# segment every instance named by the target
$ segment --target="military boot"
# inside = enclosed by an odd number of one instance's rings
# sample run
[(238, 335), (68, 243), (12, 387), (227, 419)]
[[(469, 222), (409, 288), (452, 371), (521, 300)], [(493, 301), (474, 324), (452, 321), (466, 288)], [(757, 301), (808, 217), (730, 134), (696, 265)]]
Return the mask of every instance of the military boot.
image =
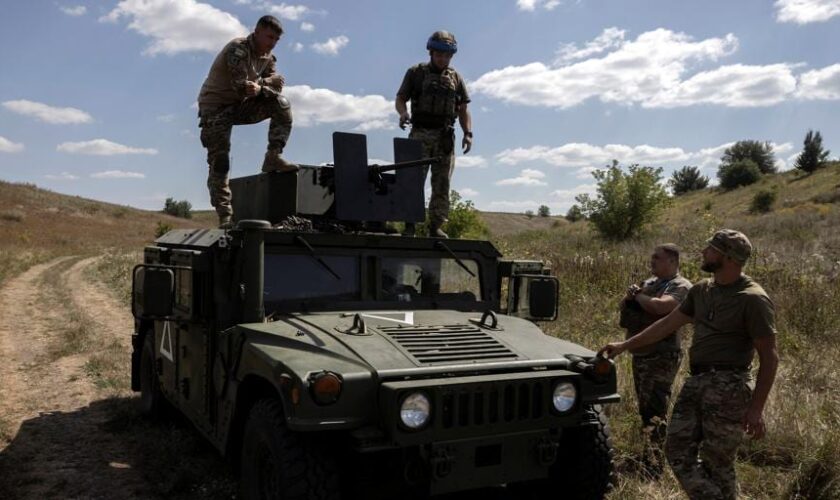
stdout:
[(440, 225), (432, 224), (429, 229), (429, 236), (435, 238), (440, 238), (449, 239), (448, 235), (441, 229)]
[(416, 227), (415, 223), (411, 222), (406, 222), (403, 230), (402, 235), (408, 237), (414, 237), (416, 233)]
[(219, 229), (230, 229), (233, 227), (232, 216), (230, 215), (220, 215), (219, 218)]
[(278, 172), (282, 173), (291, 172), (295, 172), (299, 170), (298, 165), (285, 160), (281, 155), (281, 151), (269, 150), (266, 154), (262, 168), (262, 172)]

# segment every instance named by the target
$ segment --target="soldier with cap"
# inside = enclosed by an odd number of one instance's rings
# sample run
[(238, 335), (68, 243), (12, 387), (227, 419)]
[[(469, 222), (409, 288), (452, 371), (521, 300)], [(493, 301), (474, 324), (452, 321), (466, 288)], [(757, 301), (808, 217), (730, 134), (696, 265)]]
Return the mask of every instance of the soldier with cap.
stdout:
[[(450, 64), (452, 57), (458, 51), (455, 36), (445, 31), (437, 31), (430, 36), (426, 46), (430, 56), (429, 62), (418, 64), (408, 69), (397, 93), (395, 104), (399, 117), (400, 127), (404, 129), (407, 124), (411, 124), (410, 138), (422, 141), (424, 157), (442, 157), (441, 161), (431, 165), (431, 181), (432, 191), (429, 207), (430, 236), (447, 238), (441, 228), (447, 221), (449, 211), (450, 181), (454, 167), (454, 148), (455, 140), (454, 123), (457, 117), (463, 133), (462, 146), (464, 154), (470, 151), (473, 139), (471, 117), (467, 106), (470, 101), (464, 80)], [(414, 225), (410, 223), (406, 225), (406, 234), (414, 235)], [(411, 114), (407, 108), (407, 101), (411, 101)], [(428, 166), (424, 173), (424, 179), (428, 172)]]
[[(631, 350), (634, 385), (643, 429), (647, 439), (644, 459), (651, 475), (658, 476), (663, 466), (663, 446), (666, 434), (668, 405), (671, 395), (671, 389), (682, 359), (679, 331), (673, 331), (668, 336), (648, 346)], [(691, 282), (679, 274), (680, 249), (672, 243), (657, 245), (650, 258), (650, 268), (653, 276), (639, 284), (631, 285), (620, 304), (620, 325), (627, 330), (627, 339), (631, 338), (678, 307), (685, 298), (691, 286)]]
[[(736, 499), (737, 485), (734, 466), (735, 454), (745, 432), (757, 440), (766, 433), (763, 411), (776, 374), (778, 362), (774, 305), (762, 287), (741, 271), (753, 248), (748, 239), (742, 232), (725, 229), (715, 233), (702, 252), (702, 270), (713, 273), (713, 278), (702, 280), (692, 287), (683, 303), (666, 317), (626, 341), (607, 344), (598, 353), (612, 358), (626, 351), (649, 345), (662, 339), (678, 328), (690, 322), (694, 323), (694, 334), (689, 352), (690, 374), (678, 396), (667, 430), (665, 453), (675, 475), (691, 499)], [(758, 353), (759, 366), (754, 391), (749, 386), (750, 368), (755, 352)]]
[(299, 168), (282, 157), (282, 152), (288, 140), (292, 126), (292, 116), (289, 102), (281, 92), (285, 82), (283, 76), (276, 72), (276, 58), (271, 52), (283, 33), (279, 20), (268, 15), (260, 18), (253, 33), (243, 38), (237, 38), (228, 43), (217, 56), (201, 89), (198, 100), (202, 144), (207, 150), (207, 161), (209, 166), (208, 185), (212, 206), (216, 209), (221, 227), (229, 227), (232, 215), (231, 192), (228, 184), (230, 140), (233, 125), (254, 124), (270, 118), (267, 150), (262, 168), (263, 172), (293, 172)]

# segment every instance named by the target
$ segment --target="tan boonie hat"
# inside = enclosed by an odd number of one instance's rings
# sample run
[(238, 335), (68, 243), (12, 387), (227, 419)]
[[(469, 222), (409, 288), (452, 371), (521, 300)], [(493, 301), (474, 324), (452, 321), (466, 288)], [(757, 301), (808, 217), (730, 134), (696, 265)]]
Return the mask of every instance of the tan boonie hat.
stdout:
[(747, 261), (751, 254), (752, 246), (748, 238), (742, 233), (738, 231), (729, 229), (723, 229), (716, 232), (711, 239), (707, 240), (707, 244), (724, 255), (738, 261), (742, 264)]

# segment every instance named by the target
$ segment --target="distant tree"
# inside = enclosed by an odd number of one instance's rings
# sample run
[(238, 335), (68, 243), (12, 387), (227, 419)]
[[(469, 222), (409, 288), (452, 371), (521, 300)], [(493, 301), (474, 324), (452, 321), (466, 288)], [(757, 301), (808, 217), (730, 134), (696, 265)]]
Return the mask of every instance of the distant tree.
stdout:
[(534, 212), (531, 210), (526, 210), (524, 213), (528, 219), (530, 219), (534, 217)]
[(192, 219), (192, 212), (191, 214), (192, 205), (188, 200), (176, 201), (172, 198), (166, 198), (163, 212), (169, 215), (187, 219)]
[(550, 216), (550, 209), (548, 206), (544, 205), (540, 205), (537, 212), (540, 217), (546, 217)]
[(721, 158), (722, 165), (731, 165), (744, 160), (752, 160), (762, 174), (776, 173), (775, 158), (772, 144), (768, 141), (763, 142), (754, 140), (743, 140), (737, 142), (725, 150)]
[(752, 184), (758, 181), (761, 176), (761, 172), (758, 166), (752, 160), (746, 159), (730, 164), (721, 164), (718, 170), (717, 175), (720, 181), (720, 186), (725, 189), (729, 190)]
[(771, 211), (777, 197), (777, 192), (774, 190), (761, 190), (755, 194), (751, 202), (750, 211), (754, 213), (766, 213)]
[(581, 211), (605, 238), (624, 240), (635, 235), (647, 224), (653, 221), (669, 202), (669, 198), (661, 182), (662, 169), (635, 165), (628, 166), (626, 174), (614, 159), (612, 164), (603, 170), (593, 171), (597, 186), (597, 193), (594, 199), (587, 194), (577, 195), (576, 200), (580, 205)]
[(815, 133), (809, 130), (805, 137), (803, 150), (797, 158), (795, 163), (795, 167), (804, 172), (811, 173), (826, 165), (830, 151), (822, 149), (822, 138), (819, 130)]
[(682, 168), (673, 172), (668, 184), (671, 188), (674, 195), (677, 196), (687, 193), (691, 191), (705, 189), (709, 183), (709, 177), (701, 175), (699, 168), (692, 166), (683, 166)]
[(583, 214), (579, 205), (573, 204), (566, 213), (565, 217), (568, 221), (572, 222), (576, 222), (584, 218), (584, 214)]

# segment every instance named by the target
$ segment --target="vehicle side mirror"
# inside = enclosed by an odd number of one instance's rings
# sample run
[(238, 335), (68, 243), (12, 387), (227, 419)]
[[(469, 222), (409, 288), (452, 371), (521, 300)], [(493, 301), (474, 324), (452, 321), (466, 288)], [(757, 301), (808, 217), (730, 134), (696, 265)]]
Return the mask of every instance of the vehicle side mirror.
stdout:
[(537, 321), (551, 321), (557, 318), (559, 295), (559, 282), (556, 277), (545, 275), (514, 275), (511, 280), (511, 284), (509, 289), (508, 314)]
[(550, 321), (556, 319), (557, 315), (559, 295), (559, 282), (556, 277), (545, 276), (528, 280), (528, 291), (529, 317), (532, 319)]
[(134, 268), (132, 288), (132, 314), (138, 318), (151, 319), (166, 318), (172, 316), (173, 312), (174, 286), (175, 279), (173, 269), (150, 266), (140, 265)]

